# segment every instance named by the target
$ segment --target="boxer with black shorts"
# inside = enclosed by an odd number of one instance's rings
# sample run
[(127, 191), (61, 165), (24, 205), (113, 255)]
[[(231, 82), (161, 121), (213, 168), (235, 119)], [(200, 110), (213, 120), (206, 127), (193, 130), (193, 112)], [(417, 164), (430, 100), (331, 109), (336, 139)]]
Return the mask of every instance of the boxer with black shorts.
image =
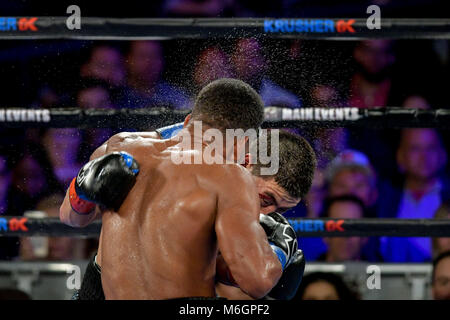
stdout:
[[(164, 299), (186, 297), (215, 297), (216, 259), (219, 249), (227, 265), (227, 276), (232, 277), (242, 290), (254, 298), (260, 298), (269, 292), (281, 276), (282, 269), (288, 266), (297, 247), (292, 238), (295, 234), (292, 228), (279, 222), (271, 225), (274, 236), (269, 245), (266, 234), (259, 223), (259, 201), (254, 183), (249, 172), (237, 164), (175, 164), (172, 160), (173, 154), (184, 152), (193, 155), (202, 150), (183, 150), (179, 148), (180, 139), (158, 140), (125, 133), (111, 137), (106, 144), (105, 156), (101, 151), (93, 155), (93, 160), (82, 169), (69, 190), (60, 211), (61, 220), (73, 226), (83, 226), (92, 221), (101, 211), (102, 225), (97, 260), (102, 269), (102, 285), (106, 299)], [(222, 79), (208, 85), (199, 93), (192, 115), (192, 120), (203, 122), (203, 126), (223, 130), (227, 128), (238, 129), (258, 128), (262, 121), (263, 109), (261, 98), (249, 86), (238, 80)], [(235, 153), (239, 144), (245, 144), (246, 138), (233, 142), (233, 150), (226, 150), (225, 154)], [(192, 123), (188, 123), (185, 128), (192, 139), (198, 139), (193, 132)], [(110, 174), (111, 179), (104, 178)]]

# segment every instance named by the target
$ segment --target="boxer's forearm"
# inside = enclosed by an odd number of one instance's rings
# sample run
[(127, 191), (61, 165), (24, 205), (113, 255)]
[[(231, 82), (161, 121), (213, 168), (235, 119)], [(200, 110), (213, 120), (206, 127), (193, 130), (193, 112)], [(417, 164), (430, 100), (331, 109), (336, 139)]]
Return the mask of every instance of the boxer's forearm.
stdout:
[(218, 296), (221, 297), (225, 298), (229, 300), (254, 300), (254, 299), (242, 291), (240, 288), (223, 284), (223, 283), (218, 282), (215, 289)]
[(218, 296), (226, 298), (230, 300), (254, 300), (250, 296), (245, 293), (234, 283), (229, 283), (233, 280), (228, 278), (229, 274), (227, 265), (219, 251), (216, 261), (216, 293)]
[[(238, 264), (234, 263), (230, 264), (230, 270), (237, 283), (242, 291), (254, 299), (259, 299), (265, 296), (277, 283), (282, 273), (282, 269), (280, 264), (274, 254), (270, 253), (266, 256), (262, 255), (256, 259), (250, 258), (242, 259), (243, 261)], [(249, 274), (248, 270), (254, 271)]]
[[(249, 172), (238, 166), (229, 166), (226, 174), (233, 179), (221, 179), (220, 188), (217, 192), (217, 209), (215, 225), (218, 247), (229, 269), (229, 276), (246, 294), (256, 299), (263, 297), (276, 285), (282, 273), (282, 265), (267, 239), (266, 233), (255, 216), (255, 212), (259, 212), (260, 206), (257, 190), (253, 179)], [(234, 188), (238, 184), (242, 188)]]
[[(243, 292), (255, 299), (263, 298), (277, 283), (282, 273), (282, 267), (277, 257), (273, 252), (267, 241), (265, 234), (259, 223), (248, 223), (249, 227), (244, 232), (241, 224), (240, 228), (236, 223), (226, 228), (226, 232), (221, 231), (221, 226), (215, 229), (218, 236), (219, 248), (230, 272), (227, 278), (231, 279), (230, 284), (235, 284), (240, 287)], [(230, 210), (227, 215), (232, 215)], [(247, 235), (240, 237), (244, 233)], [(253, 230), (255, 234), (252, 235)]]
[[(60, 221), (67, 225), (74, 227), (85, 227), (94, 220), (95, 220), (96, 216), (97, 209), (90, 214), (86, 215), (81, 215), (72, 209), (70, 202), (69, 196), (69, 192), (70, 186), (67, 190), (64, 200), (60, 207)], [(90, 161), (99, 157), (105, 154), (107, 146), (107, 141), (93, 152), (90, 158)]]
[(70, 226), (75, 227), (84, 227), (88, 225), (95, 220), (98, 214), (98, 210), (93, 210), (93, 212), (89, 214), (85, 215), (81, 215), (74, 211), (70, 205), (69, 196), (69, 191), (67, 191), (65, 198), (60, 208), (60, 220), (64, 223)]

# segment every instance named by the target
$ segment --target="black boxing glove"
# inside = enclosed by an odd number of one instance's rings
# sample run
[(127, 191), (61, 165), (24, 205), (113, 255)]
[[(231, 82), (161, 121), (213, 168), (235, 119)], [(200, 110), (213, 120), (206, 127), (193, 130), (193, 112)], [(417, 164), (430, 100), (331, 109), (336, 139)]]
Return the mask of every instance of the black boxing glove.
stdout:
[(278, 213), (273, 212), (266, 215), (260, 213), (260, 223), (266, 233), (269, 242), (274, 252), (277, 256), (284, 270), (291, 264), (293, 255), (295, 254), (298, 248), (297, 237), (295, 231), (289, 223), (288, 220)]
[(282, 275), (276, 286), (269, 292), (265, 298), (269, 299), (282, 300), (291, 300), (295, 295), (298, 289), (302, 279), (304, 273), (305, 265), (305, 261), (304, 256), (302, 250), (297, 250), (293, 255), (291, 263), (287, 266)]
[(76, 178), (73, 179), (69, 188), (69, 199), (73, 210), (79, 214), (89, 214), (94, 210), (96, 203), (108, 209), (118, 210), (136, 181), (136, 177), (139, 172), (139, 166), (135, 159), (129, 154), (125, 152), (114, 152), (88, 162), (79, 172)]

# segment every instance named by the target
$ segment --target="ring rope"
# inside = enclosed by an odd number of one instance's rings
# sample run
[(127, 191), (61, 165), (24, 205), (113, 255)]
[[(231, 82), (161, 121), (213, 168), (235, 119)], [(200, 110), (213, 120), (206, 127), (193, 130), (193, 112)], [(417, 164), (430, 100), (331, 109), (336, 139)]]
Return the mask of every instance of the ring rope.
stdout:
[(133, 40), (156, 39), (192, 39), (258, 37), (312, 39), (325, 39), (329, 40), (385, 38), (398, 39), (450, 39), (450, 19), (403, 19), (381, 18), (381, 29), (368, 29), (367, 19), (359, 19), (295, 18), (278, 19), (270, 18), (127, 18), (123, 19), (115, 18), (81, 17), (81, 24), (79, 29), (69, 29), (70, 17), (60, 17), (7, 17), (0, 33), (0, 39), (67, 39), (90, 40)]
[[(349, 107), (337, 108), (299, 108), (295, 109), (275, 107), (265, 107), (265, 121), (261, 127), (267, 128), (326, 127), (330, 128), (339, 127), (388, 128), (395, 128), (416, 127), (420, 128), (433, 127), (444, 129), (449, 129), (450, 117), (450, 109), (419, 109), (396, 107), (362, 109)], [(183, 121), (190, 110), (173, 110), (166, 108), (118, 109), (91, 109), (69, 108), (33, 109), (1, 108), (0, 113), (0, 127), (11, 128), (31, 127), (76, 128), (114, 128), (127, 129), (131, 128), (148, 130)]]
[[(298, 237), (358, 237), (381, 236), (408, 237), (450, 237), (450, 219), (393, 219), (373, 218), (351, 219), (316, 219), (294, 218), (288, 220), (294, 229)], [(76, 228), (65, 225), (57, 218), (31, 218), (20, 216), (4, 216), (0, 218), (0, 236), (10, 237), (19, 236), (27, 237), (34, 236), (69, 237), (98, 237), (101, 229), (101, 221), (98, 220), (83, 228)]]

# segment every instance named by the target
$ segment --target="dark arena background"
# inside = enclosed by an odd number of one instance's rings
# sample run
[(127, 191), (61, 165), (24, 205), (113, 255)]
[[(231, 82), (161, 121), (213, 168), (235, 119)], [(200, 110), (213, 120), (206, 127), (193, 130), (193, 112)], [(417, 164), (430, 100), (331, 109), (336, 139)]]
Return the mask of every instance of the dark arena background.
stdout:
[[(23, 1), (1, 0), (0, 8), (0, 299), (71, 300), (88, 263), (97, 250), (101, 219), (84, 228), (72, 228), (59, 221), (59, 209), (70, 183), (95, 149), (116, 133), (123, 131), (148, 131), (182, 121), (192, 108), (195, 96), (203, 86), (218, 78), (237, 78), (249, 83), (260, 95), (266, 107), (263, 128), (279, 128), (304, 137), (312, 146), (318, 158), (312, 188), (298, 205), (284, 213), (297, 233), (299, 246), (306, 258), (305, 273), (294, 300), (450, 300), (450, 187), (448, 158), (450, 150), (450, 18), (443, 1), (427, 0), (320, 1), (302, 0), (262, 1), (250, 0), (166, 0), (116, 4), (93, 1)], [(67, 10), (73, 4), (80, 9), (80, 29), (75, 19), (67, 20), (76, 12)], [(380, 11), (379, 20), (374, 16), (377, 7)]]

